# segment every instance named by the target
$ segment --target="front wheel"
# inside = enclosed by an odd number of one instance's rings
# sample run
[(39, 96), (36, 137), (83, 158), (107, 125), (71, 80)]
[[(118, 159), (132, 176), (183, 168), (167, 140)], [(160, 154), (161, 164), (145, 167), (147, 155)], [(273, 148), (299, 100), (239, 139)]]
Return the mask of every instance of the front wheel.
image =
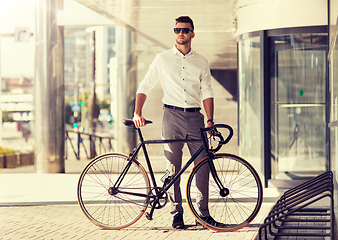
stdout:
[(203, 159), (193, 168), (187, 181), (186, 194), (188, 205), (195, 218), (204, 226), (212, 230), (225, 232), (237, 230), (246, 226), (255, 218), (261, 206), (263, 197), (261, 181), (255, 169), (245, 160), (235, 155), (229, 154), (218, 154), (213, 156), (212, 160), (218, 177), (225, 189), (220, 189), (218, 185), (211, 174), (209, 166), (208, 158)]
[(150, 184), (148, 176), (141, 164), (134, 159), (130, 160), (127, 155), (115, 153), (107, 153), (95, 158), (86, 166), (82, 172), (78, 182), (77, 192), (78, 202), (83, 212), (92, 223), (106, 229), (119, 229), (127, 227), (136, 222), (146, 210), (148, 205), (148, 194), (150, 190)]

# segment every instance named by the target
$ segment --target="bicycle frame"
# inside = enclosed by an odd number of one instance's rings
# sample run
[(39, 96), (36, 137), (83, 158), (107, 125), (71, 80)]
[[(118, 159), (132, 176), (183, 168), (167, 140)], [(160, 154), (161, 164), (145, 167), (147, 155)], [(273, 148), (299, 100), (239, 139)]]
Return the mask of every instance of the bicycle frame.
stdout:
[[(144, 140), (140, 129), (137, 128), (138, 133), (140, 142), (138, 144), (130, 154), (128, 159), (133, 160), (139, 152), (142, 147), (145, 158), (153, 186), (153, 190), (155, 188), (156, 194), (150, 198), (154, 198), (154, 203), (149, 214), (146, 214), (147, 219), (151, 220), (152, 216), (157, 204), (159, 203), (159, 197), (162, 197), (166, 192), (180, 177), (201, 153), (205, 150), (208, 159), (210, 171), (221, 192), (224, 188), (216, 173), (215, 167), (212, 161), (212, 153), (209, 149), (207, 141), (207, 138), (204, 133), (206, 130), (200, 129), (201, 139), (180, 139), (158, 140)], [(201, 146), (185, 164), (178, 173), (174, 174), (170, 179), (169, 183), (165, 184), (162, 190), (163, 191), (159, 191), (154, 174), (150, 161), (146, 147), (147, 144), (157, 144), (174, 143), (177, 142), (185, 143), (196, 142), (202, 142)], [(132, 161), (129, 161), (125, 168), (114, 185), (114, 188), (118, 188), (125, 175), (128, 171), (132, 163)], [(123, 192), (123, 193), (133, 195), (148, 197), (150, 197), (149, 195), (140, 194)]]
[[(169, 190), (179, 182), (181, 176), (194, 161), (194, 165), (187, 179), (186, 192), (187, 205), (198, 222), (211, 230), (223, 232), (235, 231), (248, 225), (257, 215), (262, 203), (263, 197), (262, 185), (258, 174), (249, 162), (238, 156), (227, 153), (216, 154), (222, 146), (228, 143), (233, 135), (233, 129), (227, 124), (215, 124), (210, 127), (198, 129), (201, 130), (194, 139), (177, 139), (144, 141), (141, 130), (135, 128), (134, 122), (130, 119), (123, 120), (124, 126), (131, 127), (138, 132), (140, 141), (128, 156), (121, 153), (107, 153), (95, 158), (85, 167), (80, 176), (77, 188), (77, 198), (82, 211), (91, 222), (100, 227), (113, 230), (121, 229), (132, 225), (144, 214), (149, 221), (153, 218), (155, 209), (161, 209), (169, 202), (171, 195)], [(153, 167), (148, 154), (147, 144), (164, 144), (165, 148), (173, 144), (182, 145), (190, 142), (194, 147), (195, 153), (191, 153), (191, 158), (183, 163), (184, 167), (172, 173), (169, 168), (159, 182), (158, 176), (154, 174)], [(138, 162), (137, 157), (142, 148), (146, 163)], [(221, 128), (228, 129), (228, 137), (222, 135), (223, 131), (217, 131)], [(153, 122), (146, 120), (146, 125)]]

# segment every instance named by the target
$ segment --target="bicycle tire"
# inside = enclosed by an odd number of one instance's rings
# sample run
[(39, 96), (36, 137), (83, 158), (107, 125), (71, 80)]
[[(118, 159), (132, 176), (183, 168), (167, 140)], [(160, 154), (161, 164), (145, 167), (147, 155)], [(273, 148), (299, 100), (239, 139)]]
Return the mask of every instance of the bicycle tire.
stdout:
[[(77, 192), (78, 203), (86, 217), (93, 223), (101, 228), (113, 230), (121, 229), (129, 226), (136, 222), (146, 211), (148, 204), (148, 200), (146, 196), (150, 190), (150, 182), (147, 173), (139, 162), (133, 159), (130, 167), (123, 178), (120, 185), (117, 189), (126, 192), (113, 194), (111, 190), (127, 164), (129, 160), (127, 155), (116, 153), (107, 153), (94, 158), (83, 170), (78, 181)], [(142, 196), (134, 196), (127, 193), (136, 193), (144, 195)]]
[[(229, 232), (237, 230), (246, 226), (255, 218), (259, 211), (262, 203), (263, 195), (262, 185), (259, 176), (253, 167), (245, 160), (235, 155), (229, 154), (218, 154), (213, 156), (213, 162), (218, 176), (224, 187), (229, 190), (228, 195), (224, 197), (221, 196), (220, 190), (210, 172), (208, 158), (201, 160), (192, 170), (187, 181), (186, 192), (186, 196), (189, 208), (196, 219), (203, 225), (211, 230), (223, 232)], [(202, 214), (198, 208), (195, 197), (197, 193), (196, 178), (199, 171), (202, 175), (198, 181), (208, 181), (208, 208), (209, 214), (214, 220), (220, 224), (214, 225), (209, 223), (202, 219)], [(206, 166), (208, 172), (205, 172)], [(208, 176), (209, 180), (204, 177)]]

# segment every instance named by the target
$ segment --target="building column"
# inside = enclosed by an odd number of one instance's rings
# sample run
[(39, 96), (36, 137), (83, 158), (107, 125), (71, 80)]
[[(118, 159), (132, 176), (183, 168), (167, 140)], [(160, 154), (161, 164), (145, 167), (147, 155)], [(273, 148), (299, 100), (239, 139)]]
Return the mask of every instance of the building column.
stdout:
[(107, 92), (108, 76), (108, 72), (106, 67), (108, 64), (109, 59), (108, 58), (108, 27), (101, 26), (95, 28), (95, 36), (96, 40), (95, 42), (96, 66), (100, 66), (96, 68), (95, 80), (96, 82), (96, 94), (99, 101), (103, 101), (105, 96), (107, 96), (108, 90)]
[(64, 28), (57, 25), (56, 16), (57, 10), (62, 10), (63, 6), (63, 0), (36, 0), (36, 44), (35, 67), (35, 79), (34, 81), (35, 89), (35, 164), (37, 173), (64, 173), (65, 169), (64, 158), (65, 142), (64, 123), (65, 125), (64, 104), (64, 56), (63, 52), (64, 42)]
[[(115, 138), (117, 138), (117, 152), (129, 153), (134, 148), (136, 143), (135, 134), (135, 129), (127, 127), (122, 123), (123, 119), (130, 119), (133, 117), (135, 96), (137, 88), (136, 64), (137, 60), (135, 50), (134, 52), (135, 40), (135, 34), (126, 28), (119, 25), (116, 29), (116, 47), (117, 69), (117, 101), (118, 103), (117, 116), (113, 116), (115, 121), (117, 133), (114, 133)], [(109, 81), (113, 82), (112, 79)]]

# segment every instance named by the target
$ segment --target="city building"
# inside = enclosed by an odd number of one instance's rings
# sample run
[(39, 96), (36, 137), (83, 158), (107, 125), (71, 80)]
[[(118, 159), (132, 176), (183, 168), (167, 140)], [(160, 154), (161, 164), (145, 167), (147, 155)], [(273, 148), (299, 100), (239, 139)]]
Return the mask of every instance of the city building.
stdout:
[(33, 117), (34, 107), (33, 86), (32, 79), (22, 77), (20, 78), (2, 78), (3, 83), (1, 101), (1, 107), (3, 119), (6, 121), (17, 122), (19, 126), (20, 122), (28, 122), (34, 119), (34, 115)]

